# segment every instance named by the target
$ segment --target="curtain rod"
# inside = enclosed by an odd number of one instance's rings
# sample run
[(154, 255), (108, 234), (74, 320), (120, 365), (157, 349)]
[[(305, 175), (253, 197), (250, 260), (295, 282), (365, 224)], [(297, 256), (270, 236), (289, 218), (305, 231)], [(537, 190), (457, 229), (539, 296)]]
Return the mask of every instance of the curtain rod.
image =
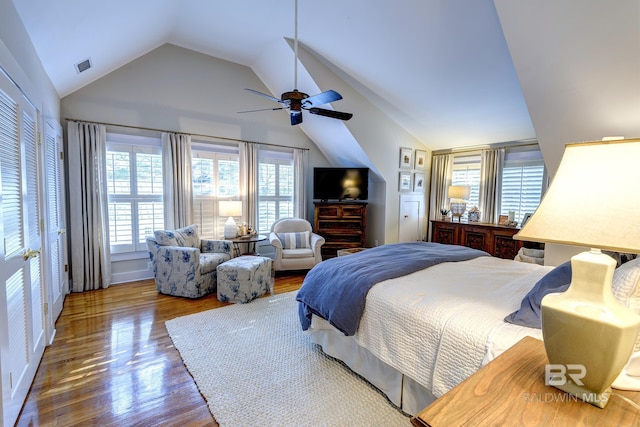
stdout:
[(166, 130), (161, 129), (137, 126), (110, 123), (70, 118), (65, 118), (66, 121), (70, 121), (92, 123), (101, 125), (135, 129), (158, 132), (166, 132), (187, 134), (192, 136), (218, 139), (237, 142), (241, 142), (285, 148), (296, 148), (304, 150), (309, 150), (309, 148), (303, 148), (271, 143), (259, 142), (248, 140), (226, 137), (217, 136), (213, 135), (199, 134), (180, 131)]
[(437, 150), (432, 150), (432, 155), (455, 153), (475, 152), (480, 151), (484, 149), (490, 149), (506, 147), (520, 147), (538, 145), (537, 139), (528, 139), (530, 140), (525, 140), (506, 142), (473, 146), (460, 148), (458, 149), (454, 148)]

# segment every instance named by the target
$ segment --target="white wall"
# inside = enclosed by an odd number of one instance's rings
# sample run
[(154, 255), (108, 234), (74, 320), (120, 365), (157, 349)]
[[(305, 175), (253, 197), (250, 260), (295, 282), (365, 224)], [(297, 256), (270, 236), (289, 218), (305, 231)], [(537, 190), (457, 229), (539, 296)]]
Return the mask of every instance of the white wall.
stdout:
[[(429, 149), (364, 97), (356, 88), (360, 86), (348, 76), (318, 56), (304, 49), (300, 49), (299, 59), (314, 80), (322, 90), (334, 89), (342, 95), (343, 99), (331, 105), (336, 110), (355, 113), (352, 119), (342, 123), (349, 138), (340, 141), (335, 149), (322, 145), (321, 149), (325, 150), (326, 157), (340, 159), (341, 154), (340, 147), (350, 147), (350, 144), (357, 144), (363, 155), (363, 165), (372, 168), (377, 190), (370, 199), (367, 215), (368, 245), (373, 247), (375, 239), (382, 243), (398, 243), (400, 194), (398, 190), (400, 148), (405, 147), (427, 151), (427, 162), (426, 169), (418, 172), (425, 173), (427, 178), (425, 197), (425, 202), (428, 206), (428, 196), (431, 153)], [(369, 229), (379, 231), (371, 234)], [(427, 229), (426, 221), (422, 230)]]
[(640, 136), (640, 2), (636, 0), (618, 0), (614, 1), (588, 0), (559, 1), (554, 0), (494, 0), (537, 137), (547, 165), (552, 175), (559, 165), (565, 144), (579, 141), (599, 140), (603, 137), (619, 135), (631, 138)]
[[(614, 1), (588, 0), (559, 1), (554, 0), (494, 0), (499, 17), (547, 168), (552, 177), (560, 163), (566, 143), (599, 140), (606, 136), (640, 137), (640, 2), (636, 0), (618, 0)], [(557, 265), (576, 253), (574, 249), (547, 243), (545, 261)]]
[[(236, 112), (261, 107), (260, 98), (243, 89), (250, 88), (264, 92), (268, 91), (250, 68), (167, 44), (137, 59), (62, 99), (62, 119), (75, 119), (223, 137), (240, 139), (309, 149), (309, 165), (327, 166), (328, 162), (319, 150), (299, 128), (290, 125), (287, 113), (283, 111), (270, 111), (242, 114)], [(145, 257), (136, 261), (114, 262), (112, 269), (115, 281), (151, 277)], [(307, 185), (308, 195), (312, 192), (312, 177), (309, 173)], [(308, 207), (309, 218), (312, 222), (312, 204), (310, 200)]]
[(59, 121), (60, 115), (60, 99), (41, 63), (11, 0), (0, 0), (0, 65), (17, 84), (30, 100), (41, 112), (44, 117), (52, 118)]

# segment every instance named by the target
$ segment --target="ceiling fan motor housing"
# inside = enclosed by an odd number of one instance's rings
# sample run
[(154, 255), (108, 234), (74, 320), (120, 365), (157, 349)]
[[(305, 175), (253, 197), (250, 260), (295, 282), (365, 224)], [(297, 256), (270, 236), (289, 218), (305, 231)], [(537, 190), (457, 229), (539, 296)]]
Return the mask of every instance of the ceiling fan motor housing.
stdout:
[(289, 101), (289, 106), (290, 110), (295, 111), (301, 111), (302, 107), (302, 101), (309, 97), (307, 93), (299, 92), (296, 88), (292, 91), (283, 93), (281, 96), (281, 101)]

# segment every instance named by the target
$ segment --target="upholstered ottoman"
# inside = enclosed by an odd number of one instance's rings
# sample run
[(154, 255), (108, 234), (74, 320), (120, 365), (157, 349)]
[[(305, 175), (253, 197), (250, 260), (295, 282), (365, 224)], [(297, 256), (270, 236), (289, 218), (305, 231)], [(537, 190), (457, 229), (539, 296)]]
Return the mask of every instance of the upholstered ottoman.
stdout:
[(263, 295), (271, 289), (273, 283), (273, 279), (271, 275), (272, 265), (272, 258), (256, 256), (241, 256), (232, 259), (217, 266), (217, 298), (222, 302), (246, 303), (258, 297)]

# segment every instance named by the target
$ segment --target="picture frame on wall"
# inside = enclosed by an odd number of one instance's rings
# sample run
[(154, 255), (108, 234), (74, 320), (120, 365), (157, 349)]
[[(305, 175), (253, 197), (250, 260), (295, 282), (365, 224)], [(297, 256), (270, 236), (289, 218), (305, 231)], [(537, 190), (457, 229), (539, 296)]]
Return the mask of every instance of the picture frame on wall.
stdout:
[(399, 190), (400, 192), (404, 192), (411, 191), (411, 173), (407, 172), (400, 172), (399, 175)]
[(413, 191), (416, 192), (424, 192), (425, 190), (425, 181), (426, 177), (425, 174), (421, 173), (416, 173), (414, 174), (413, 187)]
[(416, 150), (415, 153), (415, 160), (414, 169), (419, 170), (425, 170), (426, 166), (426, 155), (427, 155), (426, 151), (420, 150)]
[(412, 165), (413, 157), (413, 150), (410, 148), (401, 147), (403, 148), (400, 148), (400, 163), (399, 167), (403, 169), (411, 169)]

